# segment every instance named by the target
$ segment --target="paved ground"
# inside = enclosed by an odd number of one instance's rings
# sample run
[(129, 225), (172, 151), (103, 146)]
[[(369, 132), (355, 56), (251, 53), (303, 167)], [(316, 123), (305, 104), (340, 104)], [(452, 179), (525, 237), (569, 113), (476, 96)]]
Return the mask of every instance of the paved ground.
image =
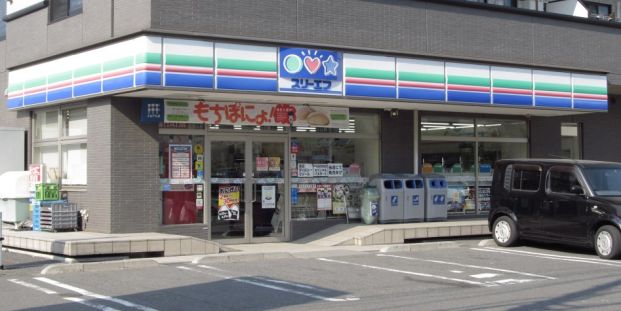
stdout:
[(589, 251), (558, 248), (533, 244), (515, 248), (498, 248), (494, 246), (480, 246), (474, 242), (463, 242), (461, 247), (402, 252), (325, 253), (303, 258), (218, 263), (208, 262), (166, 264), (156, 267), (92, 273), (70, 273), (48, 276), (39, 275), (33, 268), (7, 269), (23, 273), (7, 273), (0, 281), (0, 299), (3, 310), (170, 310), (174, 309), (193, 310), (368, 310), (389, 309), (412, 310), (520, 310), (577, 309), (618, 310), (621, 303), (621, 261), (607, 261), (599, 259)]

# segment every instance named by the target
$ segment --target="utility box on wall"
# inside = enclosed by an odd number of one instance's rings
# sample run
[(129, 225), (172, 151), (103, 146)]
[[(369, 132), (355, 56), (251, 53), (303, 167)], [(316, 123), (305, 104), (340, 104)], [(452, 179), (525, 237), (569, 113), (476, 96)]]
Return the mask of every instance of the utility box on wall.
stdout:
[(26, 170), (25, 150), (26, 138), (26, 130), (18, 128), (6, 128), (0, 127), (0, 146), (4, 146), (6, 150), (10, 150), (10, 152), (0, 152), (0, 175), (9, 171), (22, 171)]

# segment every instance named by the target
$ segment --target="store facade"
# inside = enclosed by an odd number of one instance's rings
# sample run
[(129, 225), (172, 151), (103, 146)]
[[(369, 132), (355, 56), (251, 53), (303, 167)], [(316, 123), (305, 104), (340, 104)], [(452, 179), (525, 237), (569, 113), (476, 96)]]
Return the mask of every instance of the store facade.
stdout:
[[(48, 182), (59, 182), (72, 199), (91, 211), (90, 228), (99, 232), (156, 231), (186, 234), (229, 243), (248, 243), (292, 240), (357, 217), (358, 193), (372, 175), (379, 173), (441, 173), (449, 179), (449, 217), (484, 217), (489, 207), (489, 188), (494, 162), (502, 158), (529, 157), (530, 116), (554, 116), (605, 112), (608, 108), (607, 78), (603, 74), (457, 61), (306, 47), (209, 40), (186, 37), (142, 35), (57, 58), (9, 72), (8, 109), (33, 111), (32, 163), (46, 164)], [(111, 196), (102, 200), (92, 193), (107, 193)], [(120, 193), (138, 199), (114, 199)]]
[(359, 189), (376, 173), (441, 173), (449, 179), (449, 220), (485, 216), (489, 207), (489, 183), (495, 160), (514, 157), (563, 157), (620, 161), (621, 146), (606, 139), (618, 130), (621, 75), (619, 25), (544, 12), (454, 0), (362, 1), (280, 0), (251, 1), (163, 0), (68, 1), (67, 11), (38, 0), (24, 11), (21, 2), (9, 3), (5, 41), (0, 41), (6, 78), (0, 80), (7, 95), (0, 108), (0, 125), (27, 129), (26, 163), (46, 163), (47, 182), (59, 182), (64, 193), (89, 214), (86, 230), (113, 233), (158, 231), (234, 243), (294, 240), (356, 217), (348, 208), (357, 206)]

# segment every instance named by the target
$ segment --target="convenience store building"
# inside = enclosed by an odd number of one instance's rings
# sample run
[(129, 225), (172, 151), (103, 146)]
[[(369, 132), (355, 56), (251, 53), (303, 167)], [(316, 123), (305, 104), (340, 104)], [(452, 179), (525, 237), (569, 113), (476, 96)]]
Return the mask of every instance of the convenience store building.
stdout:
[[(618, 161), (621, 151), (600, 139), (616, 129), (617, 62), (609, 54), (621, 50), (621, 41), (610, 25), (517, 10), (500, 9), (452, 1), (351, 1), (346, 5), (304, 0), (295, 8), (277, 1), (236, 1), (233, 8), (213, 3), (184, 7), (180, 1), (152, 1), (83, 2), (79, 12), (22, 33), (26, 42), (47, 31), (46, 55), (26, 53), (27, 47), (15, 37), (27, 25), (40, 25), (40, 19), (49, 20), (52, 8), (44, 5), (18, 16), (9, 14), (6, 45), (8, 76), (5, 119), (10, 124), (29, 128), (28, 163), (44, 163), (48, 181), (60, 181), (64, 192), (90, 214), (87, 230), (116, 233), (155, 231), (189, 235), (229, 243), (293, 240), (346, 220), (346, 208), (359, 205), (357, 193), (372, 174), (436, 172), (447, 175), (449, 218), (484, 217), (489, 207), (489, 188), (494, 161), (504, 158), (529, 157), (570, 157)], [(546, 36), (560, 36), (570, 31), (576, 38), (585, 31), (610, 45), (607, 49), (551, 40)], [(500, 19), (504, 20), (494, 27), (519, 32), (511, 35), (483, 26)], [(239, 27), (232, 21), (249, 22), (252, 18), (261, 28)], [(325, 17), (329, 13), (346, 19), (345, 26)], [(82, 24), (82, 41), (68, 29)], [(98, 20), (109, 32), (103, 35), (91, 25)], [(71, 44), (54, 45), (59, 36)], [(220, 17), (224, 12), (234, 15), (225, 21)], [(108, 19), (94, 12), (110, 12)], [(596, 60), (584, 60), (585, 52)], [(310, 14), (319, 7), (323, 14)], [(524, 27), (537, 31), (517, 31)]]

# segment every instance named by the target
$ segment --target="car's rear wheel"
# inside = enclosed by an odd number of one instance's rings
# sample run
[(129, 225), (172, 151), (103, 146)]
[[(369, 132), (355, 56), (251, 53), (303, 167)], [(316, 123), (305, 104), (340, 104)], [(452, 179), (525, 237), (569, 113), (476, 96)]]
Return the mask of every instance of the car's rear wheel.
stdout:
[(517, 227), (513, 219), (507, 216), (501, 216), (495, 220), (493, 227), (492, 233), (495, 243), (500, 246), (506, 247), (514, 245), (518, 239)]
[(617, 258), (621, 253), (621, 233), (618, 229), (610, 225), (606, 225), (599, 228), (595, 236), (595, 249), (599, 257), (605, 259), (610, 259)]

